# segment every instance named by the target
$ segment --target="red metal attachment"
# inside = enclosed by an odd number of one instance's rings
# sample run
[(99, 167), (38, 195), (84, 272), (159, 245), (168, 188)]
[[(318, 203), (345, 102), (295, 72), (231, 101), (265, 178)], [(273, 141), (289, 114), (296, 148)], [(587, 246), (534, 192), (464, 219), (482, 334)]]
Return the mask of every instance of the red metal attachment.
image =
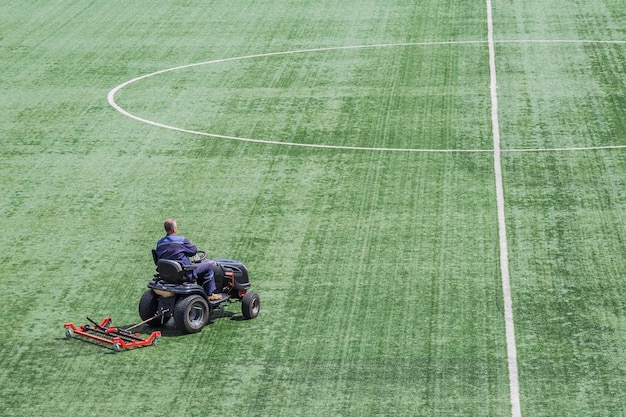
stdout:
[(110, 318), (104, 318), (99, 324), (87, 317), (87, 318), (93, 325), (93, 327), (87, 324), (77, 327), (71, 323), (64, 324), (66, 338), (71, 338), (73, 334), (101, 343), (112, 346), (113, 352), (118, 352), (122, 349), (126, 349), (151, 345), (155, 346), (161, 335), (160, 331), (153, 331), (150, 336), (146, 338), (141, 337), (138, 333), (132, 333), (127, 329), (112, 327)]

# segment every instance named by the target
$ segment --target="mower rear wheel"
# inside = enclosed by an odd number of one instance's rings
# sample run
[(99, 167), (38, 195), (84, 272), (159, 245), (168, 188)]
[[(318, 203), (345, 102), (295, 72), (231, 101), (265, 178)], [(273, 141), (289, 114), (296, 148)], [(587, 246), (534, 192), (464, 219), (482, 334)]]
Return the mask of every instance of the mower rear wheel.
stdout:
[[(144, 293), (141, 298), (139, 304), (139, 315), (142, 321), (147, 320), (156, 315), (158, 306), (158, 295), (154, 293), (151, 289), (147, 289)], [(169, 315), (163, 315), (145, 323), (152, 327), (160, 326), (168, 321), (170, 317)]]
[(251, 292), (247, 292), (243, 297), (241, 301), (242, 307), (242, 312), (243, 316), (247, 319), (252, 319), (257, 317), (259, 313), (260, 309), (260, 299), (257, 293)]
[(195, 333), (200, 331), (208, 323), (209, 319), (210, 310), (208, 302), (205, 297), (198, 295), (192, 295), (178, 301), (174, 308), (174, 317), (176, 328), (185, 333)]

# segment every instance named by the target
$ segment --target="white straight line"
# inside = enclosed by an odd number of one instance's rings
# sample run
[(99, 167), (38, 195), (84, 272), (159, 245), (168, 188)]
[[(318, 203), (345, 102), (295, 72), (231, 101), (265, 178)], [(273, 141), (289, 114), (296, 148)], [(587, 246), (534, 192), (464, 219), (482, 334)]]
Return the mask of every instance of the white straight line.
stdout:
[(513, 417), (521, 417), (521, 408), (520, 404), (516, 346), (510, 280), (505, 214), (503, 185), (501, 161), (500, 136), (498, 114), (497, 85), (492, 9), (491, 0), (486, 0), (487, 7), (488, 40), (490, 75), (491, 111), (493, 138), (494, 165), (499, 236), (500, 264), (502, 282), (506, 339), (508, 363), (511, 411)]

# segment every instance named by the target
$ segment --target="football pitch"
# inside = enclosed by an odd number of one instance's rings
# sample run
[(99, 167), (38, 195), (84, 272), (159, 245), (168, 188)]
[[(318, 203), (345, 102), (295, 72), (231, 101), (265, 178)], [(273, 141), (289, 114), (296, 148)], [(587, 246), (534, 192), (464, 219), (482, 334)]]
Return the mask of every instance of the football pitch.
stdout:
[[(5, 221), (0, 273), (3, 312), (0, 318), (0, 416), (514, 416), (626, 416), (626, 9), (622, 0), (574, 1), (555, 0), (505, 1), (328, 0), (100, 1), (27, 0), (0, 4), (0, 212)], [(104, 347), (65, 337), (63, 325), (111, 317), (116, 326), (139, 323), (138, 302), (155, 270), (150, 251), (163, 233), (163, 220), (177, 218), (180, 232), (213, 257), (239, 259), (248, 267), (253, 290), (261, 296), (261, 313), (255, 320), (242, 320), (239, 303), (230, 305), (197, 334), (182, 335), (167, 323), (157, 346), (114, 352)]]

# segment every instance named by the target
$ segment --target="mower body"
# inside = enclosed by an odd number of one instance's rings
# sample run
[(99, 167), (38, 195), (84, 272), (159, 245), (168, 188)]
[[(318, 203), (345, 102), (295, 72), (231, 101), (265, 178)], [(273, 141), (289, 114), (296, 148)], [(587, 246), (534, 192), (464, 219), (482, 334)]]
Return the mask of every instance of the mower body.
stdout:
[(191, 278), (190, 269), (173, 261), (157, 261), (157, 270), (141, 298), (139, 305), (139, 314), (142, 320), (152, 327), (162, 326), (173, 317), (175, 327), (184, 333), (194, 333), (200, 331), (208, 322), (212, 310), (234, 302), (240, 302), (243, 316), (248, 320), (257, 317), (260, 307), (259, 295), (249, 290), (251, 286), (246, 266), (240, 260), (220, 259), (205, 259), (201, 262), (208, 262), (212, 264), (217, 293), (222, 297), (216, 301), (210, 301), (203, 287)]

